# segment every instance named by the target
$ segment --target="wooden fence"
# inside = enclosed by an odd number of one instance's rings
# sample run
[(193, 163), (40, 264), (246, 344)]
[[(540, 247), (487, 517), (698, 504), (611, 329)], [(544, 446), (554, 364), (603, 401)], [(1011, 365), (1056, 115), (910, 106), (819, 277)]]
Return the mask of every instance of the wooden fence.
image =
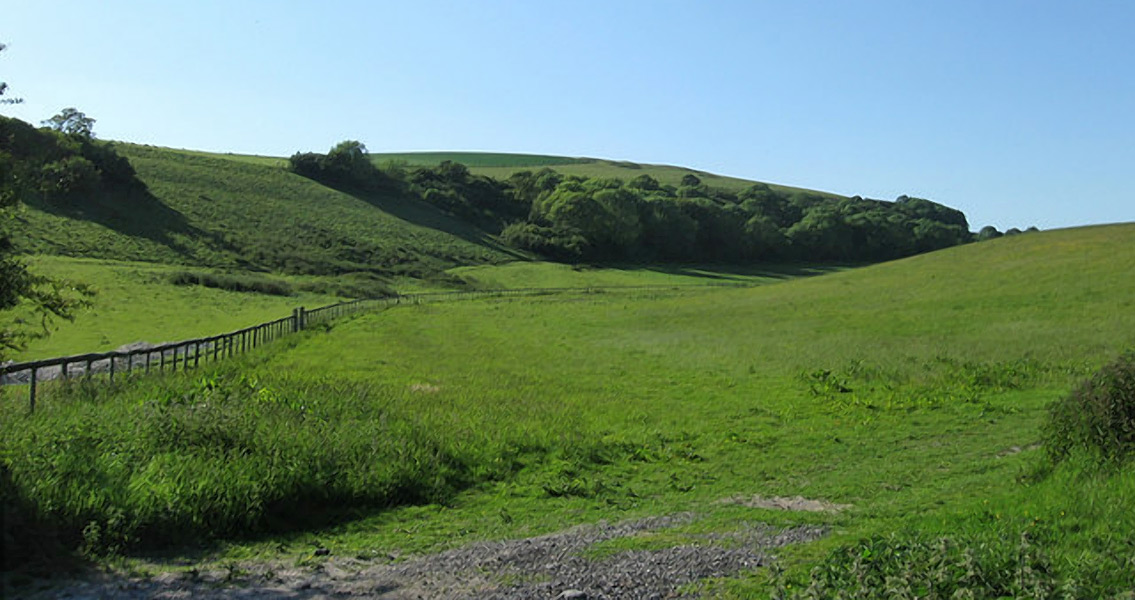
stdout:
[(563, 293), (594, 293), (610, 291), (658, 290), (728, 285), (715, 283), (695, 286), (683, 285), (631, 286), (594, 288), (526, 288), (408, 294), (380, 299), (362, 299), (333, 304), (314, 309), (296, 308), (290, 316), (238, 330), (213, 336), (110, 352), (83, 354), (18, 363), (0, 364), (0, 384), (27, 384), (29, 391), (29, 410), (34, 413), (38, 384), (44, 381), (60, 379), (90, 378), (95, 375), (107, 375), (109, 381), (125, 372), (142, 369), (145, 373), (183, 371), (249, 351), (279, 338), (346, 315), (396, 304), (420, 304), (425, 302), (511, 296), (537, 295)]

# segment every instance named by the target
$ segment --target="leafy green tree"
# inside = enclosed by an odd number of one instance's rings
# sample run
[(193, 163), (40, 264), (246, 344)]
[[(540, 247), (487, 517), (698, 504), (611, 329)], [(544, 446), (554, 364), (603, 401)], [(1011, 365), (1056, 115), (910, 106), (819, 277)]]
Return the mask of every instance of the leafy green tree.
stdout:
[(1003, 236), (1003, 234), (993, 226), (987, 225), (978, 232), (976, 239), (979, 241), (983, 241), (997, 238)]
[(59, 199), (78, 196), (91, 193), (98, 189), (101, 181), (101, 173), (90, 160), (81, 156), (69, 156), (61, 160), (48, 163), (43, 166), (41, 170), (40, 192), (48, 199)]
[[(21, 170), (21, 160), (6, 150), (0, 150), (0, 361), (12, 351), (21, 349), (28, 338), (46, 333), (49, 317), (56, 316), (70, 319), (77, 308), (85, 304), (85, 298), (90, 292), (85, 288), (78, 289), (81, 295), (77, 298), (66, 295), (61, 284), (31, 273), (23, 262), (18, 259), (6, 228), (11, 221), (11, 211), (23, 195), (34, 192), (28, 189), (23, 178), (16, 173)], [(40, 317), (42, 327), (38, 331), (9, 319), (9, 311), (21, 305), (25, 306)]]
[(647, 174), (641, 174), (630, 181), (627, 185), (628, 187), (646, 191), (656, 191), (661, 189), (660, 183), (654, 178)]
[(88, 140), (94, 138), (93, 127), (95, 119), (89, 117), (82, 112), (72, 107), (65, 108), (59, 113), (41, 124), (64, 134)]

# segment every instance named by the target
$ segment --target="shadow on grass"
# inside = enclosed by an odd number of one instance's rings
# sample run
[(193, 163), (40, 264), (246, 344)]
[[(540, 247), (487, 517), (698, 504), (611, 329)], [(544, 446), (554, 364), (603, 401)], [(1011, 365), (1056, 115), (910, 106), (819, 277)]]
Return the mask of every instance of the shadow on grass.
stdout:
[(463, 219), (452, 215), (429, 203), (399, 191), (380, 192), (364, 191), (315, 180), (322, 184), (370, 205), (390, 215), (414, 225), (443, 232), (466, 241), (507, 255), (519, 260), (527, 260), (531, 258), (516, 249), (500, 243), (486, 231)]
[(783, 279), (783, 280), (822, 275), (867, 265), (850, 263), (838, 264), (775, 263), (773, 264), (739, 265), (703, 264), (658, 264), (642, 265), (638, 267), (651, 271), (673, 275), (702, 278), (723, 282), (745, 282), (755, 278)]
[(201, 240), (211, 250), (240, 256), (240, 249), (213, 232), (206, 231), (191, 225), (182, 213), (168, 206), (156, 197), (140, 181), (133, 184), (109, 191), (102, 191), (82, 197), (47, 199), (36, 197), (28, 199), (28, 205), (43, 212), (72, 219), (93, 222), (127, 236), (145, 239), (169, 248), (181, 256), (188, 258), (196, 258), (194, 250), (176, 238)]

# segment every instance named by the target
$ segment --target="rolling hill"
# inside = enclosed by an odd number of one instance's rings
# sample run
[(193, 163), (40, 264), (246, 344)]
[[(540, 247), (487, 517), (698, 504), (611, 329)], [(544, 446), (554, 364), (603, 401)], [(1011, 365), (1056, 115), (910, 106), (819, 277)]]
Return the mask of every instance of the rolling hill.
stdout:
[[(77, 202), (60, 203), (37, 199), (16, 215), (13, 240), (19, 251), (26, 253), (176, 264), (210, 268), (282, 272), (300, 274), (371, 272), (388, 277), (437, 278), (448, 268), (531, 259), (531, 255), (503, 245), (474, 223), (413, 197), (399, 194), (341, 191), (285, 171), (285, 158), (211, 153), (117, 143), (113, 147), (131, 163), (145, 189), (128, 193), (100, 192)], [(684, 174), (697, 173), (710, 185), (737, 190), (754, 183), (672, 167), (535, 155), (470, 153), (373, 154), (374, 162), (397, 160), (410, 165), (432, 165), (444, 160), (457, 160), (493, 177), (506, 177), (517, 170), (550, 166), (565, 173), (596, 177), (622, 177), (650, 174), (664, 183), (677, 182)]]
[(480, 230), (425, 203), (395, 196), (355, 195), (337, 191), (285, 171), (276, 160), (207, 154), (117, 143), (117, 151), (131, 161), (146, 190), (127, 197), (107, 192), (80, 203), (60, 206), (45, 202), (34, 203), (18, 215), (13, 239), (18, 249), (26, 253), (157, 262), (219, 268), (327, 274), (367, 271), (389, 276), (432, 277), (453, 266), (510, 261), (520, 255), (502, 247)]
[[(566, 175), (575, 175), (584, 177), (613, 178), (628, 180), (641, 175), (650, 175), (663, 184), (677, 186), (684, 175), (693, 175), (703, 180), (707, 185), (737, 192), (760, 182), (740, 178), (730, 177), (678, 166), (645, 164), (628, 161), (620, 161), (595, 158), (579, 158), (539, 155), (469, 152), (412, 152), (408, 153), (371, 153), (371, 159), (380, 165), (389, 161), (399, 161), (411, 166), (435, 166), (446, 160), (467, 165), (472, 173), (503, 180), (517, 172), (527, 170), (536, 170), (546, 167)], [(771, 189), (786, 192), (802, 191), (830, 198), (844, 198), (841, 195), (772, 183), (767, 183)]]

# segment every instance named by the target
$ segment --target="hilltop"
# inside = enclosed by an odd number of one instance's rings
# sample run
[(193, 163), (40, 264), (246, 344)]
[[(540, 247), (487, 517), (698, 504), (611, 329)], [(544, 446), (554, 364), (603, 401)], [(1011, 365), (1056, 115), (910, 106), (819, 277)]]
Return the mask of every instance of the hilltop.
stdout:
[(518, 172), (548, 167), (566, 176), (615, 179), (632, 179), (641, 175), (651, 176), (663, 184), (677, 187), (685, 175), (696, 176), (708, 185), (734, 192), (739, 192), (756, 184), (766, 185), (771, 189), (785, 193), (802, 192), (833, 199), (843, 199), (842, 195), (802, 188), (721, 175), (701, 170), (678, 166), (651, 164), (596, 158), (506, 153), (466, 152), (406, 152), (402, 153), (371, 153), (370, 158), (378, 165), (394, 162), (402, 162), (409, 166), (435, 167), (446, 161), (463, 164), (468, 167), (471, 173), (506, 180)]

